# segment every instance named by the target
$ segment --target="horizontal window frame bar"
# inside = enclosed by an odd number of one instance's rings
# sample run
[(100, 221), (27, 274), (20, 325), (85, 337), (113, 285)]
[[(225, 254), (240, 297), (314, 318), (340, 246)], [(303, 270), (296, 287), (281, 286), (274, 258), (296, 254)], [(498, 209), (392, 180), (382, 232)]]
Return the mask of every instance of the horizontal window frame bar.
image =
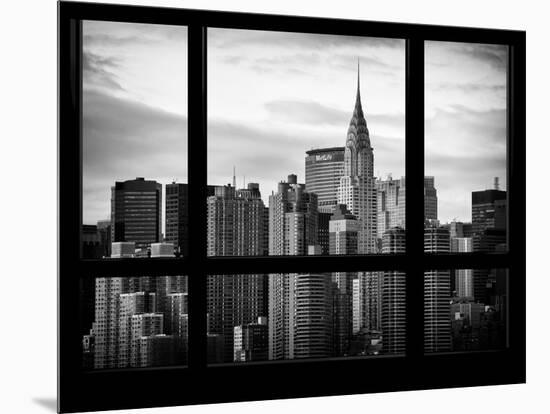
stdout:
[(63, 2), (62, 12), (64, 17), (85, 20), (94, 20), (175, 25), (198, 25), (214, 28), (291, 32), (336, 35), (379, 37), (406, 39), (414, 39), (476, 43), (511, 44), (519, 40), (518, 35), (525, 32), (517, 30), (494, 29), (470, 27), (432, 25), (329, 18), (220, 11), (146, 6), (131, 6), (131, 14), (128, 6), (112, 4), (97, 5), (92, 3)]
[[(458, 253), (439, 254), (425, 253), (420, 257), (408, 254), (385, 255), (313, 256), (259, 256), (237, 257), (209, 257), (201, 261), (199, 274), (259, 274), (282, 273), (316, 273), (367, 271), (397, 271), (450, 269), (509, 268), (514, 260), (510, 253), (477, 253)], [(183, 258), (135, 258), (133, 259), (111, 259), (85, 260), (81, 261), (79, 270), (82, 277), (126, 277), (147, 276), (156, 277), (182, 275), (191, 276), (198, 273), (193, 267), (199, 263)]]

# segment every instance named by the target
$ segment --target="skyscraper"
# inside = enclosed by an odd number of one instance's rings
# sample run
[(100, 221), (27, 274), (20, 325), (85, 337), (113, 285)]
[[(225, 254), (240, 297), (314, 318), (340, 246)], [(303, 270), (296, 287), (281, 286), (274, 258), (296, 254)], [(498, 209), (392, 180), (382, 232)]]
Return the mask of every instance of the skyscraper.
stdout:
[(434, 184), (436, 179), (432, 176), (425, 176), (424, 179), (424, 192), (425, 214), (425, 220), (438, 220), (438, 212), (437, 191)]
[(360, 94), (359, 71), (358, 66), (357, 90), (355, 106), (348, 129), (344, 154), (344, 167), (337, 194), (337, 203), (346, 205), (351, 212), (356, 216), (359, 222), (358, 245), (358, 254), (376, 253), (376, 191), (374, 175), (374, 157), (366, 121), (363, 112)]
[(135, 242), (137, 249), (146, 249), (153, 243), (161, 241), (162, 221), (162, 184), (139, 177), (134, 180), (130, 180), (122, 182), (116, 182), (112, 188), (111, 207), (112, 242)]
[[(404, 353), (406, 349), (406, 338), (405, 334), (406, 326), (406, 276), (405, 272), (395, 271), (385, 271), (382, 276), (381, 297), (381, 314), (382, 348), (384, 353)], [(405, 235), (405, 230), (399, 227), (395, 227), (386, 231), (383, 236), (382, 243), (382, 253), (391, 254), (404, 253), (406, 240)]]
[(183, 255), (187, 255), (188, 249), (188, 188), (187, 184), (173, 182), (170, 184), (166, 184), (165, 188), (166, 192), (165, 211), (165, 240), (173, 244), (177, 253)]
[[(424, 346), (426, 352), (442, 352), (451, 350), (450, 298), (451, 297), (450, 286), (450, 270), (431, 270), (424, 273)], [(431, 226), (426, 226), (424, 233), (424, 251), (430, 253), (448, 253), (450, 250), (450, 243), (449, 230), (443, 227)]]
[(251, 323), (245, 325), (235, 326), (234, 331), (234, 361), (238, 362), (259, 361), (268, 360), (268, 334), (267, 317), (260, 317), (257, 322)]
[[(404, 176), (399, 179), (393, 179), (390, 177), (386, 180), (376, 180), (377, 196), (377, 237), (381, 242), (384, 232), (391, 228), (398, 227), (406, 229), (406, 222), (405, 218), (406, 206), (405, 200), (406, 194), (406, 180)], [(437, 191), (434, 185), (434, 177), (426, 176), (424, 180), (424, 215), (426, 220), (437, 220)]]
[(344, 156), (344, 147), (335, 147), (331, 148), (315, 149), (306, 152), (305, 165), (305, 183), (307, 192), (317, 194), (318, 198), (318, 206), (319, 212), (327, 213), (331, 213), (333, 207), (337, 202), (337, 192), (343, 172)]
[[(506, 192), (496, 188), (480, 191), (476, 191), (472, 192), (472, 220), (473, 242), (473, 251), (502, 251), (506, 249), (506, 226), (507, 214), (506, 210), (507, 196)], [(473, 272), (473, 294), (476, 301), (484, 303), (489, 303), (489, 292), (487, 287), (490, 283), (489, 276), (490, 272), (486, 269), (475, 269)], [(498, 179), (495, 184), (498, 186)]]
[[(459, 298), (474, 298), (473, 279), (473, 269), (454, 269), (455, 279), (455, 284), (456, 296)], [(472, 252), (473, 250), (472, 237), (451, 237), (451, 252)]]
[[(229, 185), (215, 188), (215, 194), (207, 199), (207, 255), (212, 256), (250, 256), (266, 254), (265, 207), (257, 184), (251, 182), (246, 189), (238, 190)], [(234, 358), (234, 327), (253, 323), (258, 317), (267, 316), (266, 289), (266, 275), (244, 274), (242, 275), (209, 275), (207, 281), (207, 291), (208, 333), (223, 336), (216, 341), (223, 341), (223, 361), (232, 362)]]
[[(166, 185), (165, 221), (165, 241), (173, 243), (175, 248), (176, 254), (183, 255), (187, 255), (189, 241), (188, 228), (188, 204), (189, 200), (188, 195), (188, 185), (186, 184), (173, 182)], [(207, 196), (214, 196), (215, 186), (208, 185), (207, 188)]]
[[(324, 325), (319, 320), (326, 322), (332, 311), (331, 288), (330, 275), (296, 274), (271, 274), (269, 278), (269, 359), (290, 359), (319, 355), (330, 356), (332, 351), (330, 340), (332, 324)], [(279, 182), (277, 193), (270, 196), (269, 223), (269, 255), (302, 255), (308, 253), (308, 246), (318, 246), (318, 237), (317, 226), (318, 222), (317, 195), (306, 191), (304, 184), (298, 184), (296, 175), (288, 175), (288, 182)]]
[(307, 246), (318, 244), (318, 217), (317, 194), (306, 192), (304, 184), (298, 184), (296, 175), (290, 174), (287, 182), (281, 181), (278, 185), (278, 192), (269, 196), (269, 255), (307, 255)]
[[(334, 286), (334, 354), (337, 356), (343, 355), (349, 350), (349, 342), (353, 332), (353, 281), (357, 279), (357, 272), (335, 272), (331, 275)], [(347, 210), (345, 205), (338, 204), (334, 208), (329, 224), (329, 254), (340, 254), (347, 255), (352, 254), (357, 254), (357, 245), (358, 223), (357, 218)], [(359, 291), (355, 292), (359, 296)]]

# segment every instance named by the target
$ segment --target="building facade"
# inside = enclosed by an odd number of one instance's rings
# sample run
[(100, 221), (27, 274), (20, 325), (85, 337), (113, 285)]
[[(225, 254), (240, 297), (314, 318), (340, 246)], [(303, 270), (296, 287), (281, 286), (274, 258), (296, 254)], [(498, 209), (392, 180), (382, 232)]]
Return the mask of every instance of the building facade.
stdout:
[(314, 149), (306, 152), (305, 165), (305, 183), (307, 192), (317, 194), (319, 212), (327, 213), (331, 213), (333, 207), (337, 202), (337, 193), (341, 178), (343, 174), (344, 154), (344, 147), (334, 147), (332, 148)]
[(161, 242), (162, 234), (162, 185), (154, 181), (149, 181), (139, 177), (134, 180), (130, 180), (122, 182), (116, 182), (112, 188), (111, 205), (111, 229), (112, 233), (111, 240), (115, 242), (135, 242), (136, 248), (145, 251), (152, 243)]

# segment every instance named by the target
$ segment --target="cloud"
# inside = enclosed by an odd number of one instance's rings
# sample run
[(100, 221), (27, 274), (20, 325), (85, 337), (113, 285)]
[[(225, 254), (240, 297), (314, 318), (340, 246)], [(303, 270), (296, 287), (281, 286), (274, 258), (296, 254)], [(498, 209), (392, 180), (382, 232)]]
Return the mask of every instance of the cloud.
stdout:
[(119, 82), (117, 75), (112, 71), (120, 68), (120, 62), (115, 57), (102, 57), (84, 49), (82, 56), (83, 84), (89, 86), (103, 87), (109, 89), (124, 90), (124, 89)]
[(320, 50), (348, 47), (366, 46), (374, 48), (399, 48), (404, 47), (404, 39), (399, 39), (368, 37), (319, 34), (307, 33), (279, 32), (242, 30), (230, 29), (208, 29), (208, 35), (209, 47), (221, 48), (225, 50), (233, 48), (238, 48), (251, 45), (269, 48), (311, 49)]
[(93, 222), (108, 215), (109, 207), (110, 187), (117, 181), (132, 179), (139, 176), (158, 180), (162, 178), (165, 182), (173, 178), (186, 179), (187, 175), (187, 120), (185, 116), (169, 113), (141, 103), (116, 97), (93, 90), (85, 90), (83, 97), (83, 153), (84, 219)]
[(457, 217), (462, 220), (471, 220), (471, 192), (490, 188), (493, 177), (499, 177), (504, 188), (506, 177), (506, 110), (494, 110), (476, 111), (457, 104), (447, 109), (438, 109), (432, 118), (426, 120), (426, 174), (435, 176), (440, 208), (440, 219), (444, 222)]
[[(352, 114), (351, 111), (345, 111), (334, 108), (311, 101), (285, 100), (274, 100), (266, 103), (265, 108), (273, 118), (280, 121), (284, 121), (316, 125), (326, 125), (339, 126), (345, 128), (349, 123)], [(366, 116), (368, 127), (376, 126), (376, 128), (390, 127), (404, 130), (405, 118), (404, 114), (397, 113), (393, 114), (373, 114), (367, 113)]]

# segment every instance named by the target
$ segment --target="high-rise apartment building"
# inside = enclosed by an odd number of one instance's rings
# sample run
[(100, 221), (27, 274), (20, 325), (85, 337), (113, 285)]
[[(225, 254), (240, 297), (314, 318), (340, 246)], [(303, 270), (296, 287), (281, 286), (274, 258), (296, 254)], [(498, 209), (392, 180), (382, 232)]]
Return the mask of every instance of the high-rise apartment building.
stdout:
[[(442, 352), (451, 350), (451, 335), (450, 312), (451, 287), (450, 274), (450, 270), (432, 270), (424, 272), (424, 344), (426, 352)], [(449, 230), (445, 228), (436, 226), (427, 226), (424, 231), (424, 251), (430, 253), (446, 253), (450, 252), (450, 243)]]
[[(383, 353), (392, 354), (404, 353), (406, 349), (406, 273), (399, 271), (385, 271), (382, 276), (381, 297), (381, 315), (382, 347)], [(394, 254), (405, 253), (406, 238), (404, 229), (399, 227), (395, 227), (386, 231), (383, 236), (382, 243), (382, 253), (389, 254)]]
[(161, 242), (162, 224), (162, 185), (154, 181), (149, 181), (139, 177), (134, 180), (130, 180), (122, 182), (116, 182), (112, 188), (111, 205), (111, 238), (113, 242), (135, 242), (137, 249), (147, 249), (152, 243)]
[(269, 255), (306, 255), (308, 246), (313, 245), (318, 245), (318, 217), (317, 194), (306, 192), (304, 184), (298, 184), (296, 175), (290, 174), (287, 182), (279, 182), (277, 193), (269, 195)]
[[(265, 208), (258, 185), (251, 182), (246, 189), (237, 190), (230, 185), (215, 188), (215, 194), (207, 198), (207, 255), (212, 256), (254, 256), (266, 254), (267, 238), (265, 222), (266, 216)], [(267, 316), (267, 294), (266, 275), (243, 274), (245, 275), (209, 275), (207, 281), (208, 332), (213, 335), (221, 335), (212, 344), (223, 342), (223, 361), (231, 363), (234, 359), (234, 327), (252, 323), (262, 316)], [(211, 356), (218, 358), (216, 351)]]
[[(406, 222), (405, 218), (406, 210), (406, 180), (404, 176), (399, 179), (392, 179), (390, 176), (387, 180), (376, 180), (377, 196), (377, 236), (380, 243), (385, 231), (395, 227), (400, 227), (406, 230)], [(434, 177), (426, 176), (424, 180), (424, 214), (426, 220), (437, 220), (437, 191), (434, 185), (435, 181)]]
[(315, 149), (306, 152), (305, 165), (305, 184), (307, 192), (317, 194), (319, 212), (326, 213), (331, 213), (333, 207), (337, 202), (337, 192), (343, 172), (344, 156), (344, 147), (335, 147), (331, 148)]

